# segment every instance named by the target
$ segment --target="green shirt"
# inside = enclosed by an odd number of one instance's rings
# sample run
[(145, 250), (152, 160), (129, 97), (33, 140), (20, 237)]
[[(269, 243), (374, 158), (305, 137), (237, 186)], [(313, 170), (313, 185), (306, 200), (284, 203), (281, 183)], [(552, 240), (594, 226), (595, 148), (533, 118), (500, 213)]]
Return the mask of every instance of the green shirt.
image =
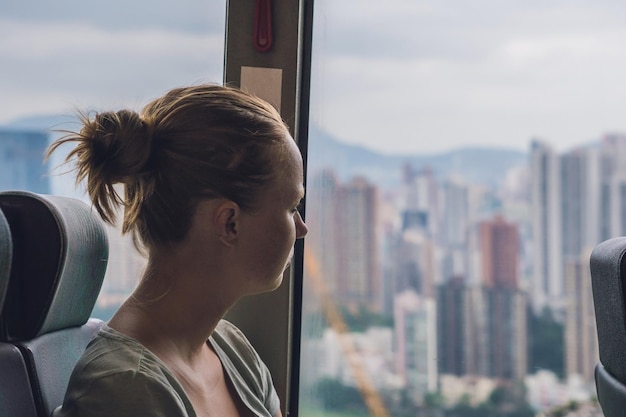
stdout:
[[(197, 417), (182, 387), (167, 368), (165, 364), (136, 340), (104, 325), (89, 345), (73, 371), (65, 397), (63, 406), (52, 413), (54, 417)], [(221, 320), (208, 341), (220, 359), (227, 375), (245, 405), (259, 417), (274, 417), (278, 414), (280, 404), (268, 369), (240, 330), (227, 321)]]

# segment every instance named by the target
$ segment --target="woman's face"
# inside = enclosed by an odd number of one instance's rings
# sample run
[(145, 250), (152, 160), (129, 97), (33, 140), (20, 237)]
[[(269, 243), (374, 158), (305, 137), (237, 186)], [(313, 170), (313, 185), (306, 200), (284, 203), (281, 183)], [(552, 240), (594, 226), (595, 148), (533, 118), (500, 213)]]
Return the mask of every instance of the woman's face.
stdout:
[(283, 273), (289, 264), (293, 251), (295, 240), (304, 237), (308, 230), (297, 209), (304, 196), (303, 175), (303, 167), (301, 155), (293, 139), (287, 134), (283, 158), (277, 158), (277, 164), (282, 165), (276, 167), (277, 175), (260, 194), (255, 209), (242, 213), (241, 220), (241, 233), (240, 240), (245, 258), (242, 263), (249, 266), (246, 271), (247, 279), (252, 285), (251, 292), (262, 292), (272, 290), (280, 285)]

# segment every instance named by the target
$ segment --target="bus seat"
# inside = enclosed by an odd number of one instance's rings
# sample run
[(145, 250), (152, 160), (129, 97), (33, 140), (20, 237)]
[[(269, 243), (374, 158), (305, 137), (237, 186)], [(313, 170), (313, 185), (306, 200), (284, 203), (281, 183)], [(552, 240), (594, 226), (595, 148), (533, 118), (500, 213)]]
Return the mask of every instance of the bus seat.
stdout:
[(26, 364), (38, 415), (48, 417), (57, 406), (61, 405), (70, 375), (76, 362), (89, 341), (102, 325), (102, 321), (90, 317), (102, 284), (108, 259), (108, 243), (105, 229), (100, 219), (93, 215), (89, 206), (80, 200), (63, 197), (42, 195), (20, 191), (10, 192), (0, 192), (0, 208), (7, 220), (13, 237), (13, 258), (6, 297), (1, 316), (2, 342), (14, 344), (21, 352)]
[(595, 369), (595, 377), (597, 396), (604, 415), (608, 417), (623, 416), (626, 409), (626, 256), (626, 237), (617, 237), (603, 242), (596, 246), (592, 252), (590, 259), (590, 267), (595, 314), (597, 327), (599, 354), (600, 360)]
[[(20, 416), (25, 417), (36, 417), (35, 403), (31, 392), (26, 365), (18, 348), (10, 343), (0, 343), (0, 417)], [(13, 245), (8, 222), (0, 210), (0, 312), (5, 299), (11, 269)]]

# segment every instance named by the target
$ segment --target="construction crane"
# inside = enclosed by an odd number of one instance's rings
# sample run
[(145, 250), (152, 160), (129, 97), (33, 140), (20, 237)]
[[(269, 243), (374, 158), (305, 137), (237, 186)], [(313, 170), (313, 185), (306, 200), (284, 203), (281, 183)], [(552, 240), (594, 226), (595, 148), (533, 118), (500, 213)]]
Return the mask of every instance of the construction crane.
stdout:
[(372, 417), (389, 417), (389, 414), (377, 390), (371, 380), (359, 357), (358, 352), (349, 333), (349, 330), (341, 313), (334, 302), (321, 275), (319, 263), (316, 256), (309, 250), (305, 252), (304, 260), (306, 275), (310, 280), (314, 291), (321, 301), (323, 312), (332, 329), (337, 333), (343, 353), (347, 359), (349, 367), (353, 373), (358, 388)]

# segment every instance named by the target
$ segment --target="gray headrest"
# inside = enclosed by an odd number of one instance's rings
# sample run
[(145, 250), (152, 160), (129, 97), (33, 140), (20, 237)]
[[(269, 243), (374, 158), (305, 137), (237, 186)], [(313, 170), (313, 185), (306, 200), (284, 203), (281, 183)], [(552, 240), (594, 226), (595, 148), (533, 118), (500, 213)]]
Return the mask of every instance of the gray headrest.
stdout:
[(0, 210), (0, 311), (2, 310), (7, 290), (11, 268), (13, 248), (11, 235), (9, 226), (5, 216), (3, 214)]
[(600, 360), (607, 371), (623, 383), (626, 383), (626, 247), (626, 237), (618, 237), (604, 241), (595, 247), (590, 258), (590, 266), (594, 304), (597, 327)]
[(5, 329), (4, 340), (27, 340), (60, 329), (82, 325), (89, 319), (102, 285), (108, 259), (108, 244), (106, 232), (103, 224), (86, 203), (72, 198), (44, 195), (20, 191), (0, 192), (0, 208), (8, 221), (13, 239), (13, 259), (6, 302), (2, 314)]

